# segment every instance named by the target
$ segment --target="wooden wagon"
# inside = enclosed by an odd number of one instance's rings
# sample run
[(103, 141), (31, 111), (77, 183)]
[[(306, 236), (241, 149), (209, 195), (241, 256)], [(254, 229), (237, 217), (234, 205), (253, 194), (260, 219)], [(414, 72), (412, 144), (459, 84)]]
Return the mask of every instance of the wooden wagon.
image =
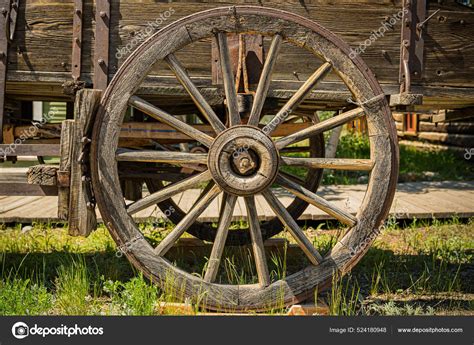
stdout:
[[(70, 1), (0, 0), (0, 102), (1, 154), (3, 161), (21, 160), (23, 156), (60, 157), (57, 165), (40, 164), (29, 169), (27, 183), (1, 180), (1, 195), (58, 195), (58, 218), (68, 221), (71, 235), (88, 235), (96, 226), (96, 204), (106, 226), (129, 261), (160, 285), (169, 285), (208, 308), (218, 310), (262, 310), (303, 300), (352, 268), (364, 254), (377, 235), (391, 205), (398, 176), (398, 143), (391, 110), (412, 111), (443, 109), (465, 115), (474, 104), (474, 13), (470, 7), (453, 1), (394, 0), (251, 2), (240, 4), (213, 1), (193, 2), (78, 0)], [(316, 195), (323, 169), (359, 170), (368, 172), (367, 192), (355, 214)], [(325, 158), (324, 133), (359, 118), (365, 119), (371, 148), (370, 159)], [(303, 267), (290, 275), (271, 279), (263, 242), (286, 228), (304, 254)], [(318, 252), (296, 221), (310, 203), (333, 217), (345, 227), (344, 235), (325, 253)], [(249, 244), (258, 280), (250, 285), (231, 285), (217, 279), (225, 247)], [(204, 272), (187, 272), (169, 262), (166, 254), (185, 232), (213, 244)], [(175, 226), (156, 246), (142, 234), (133, 215), (155, 204)], [(32, 102), (67, 102), (66, 120), (54, 123), (55, 112), (51, 110), (46, 119), (35, 119)], [(197, 218), (218, 199), (220, 219), (214, 226)], [(234, 229), (231, 225), (238, 200), (243, 200), (246, 227)], [(188, 208), (183, 208), (175, 196), (190, 190), (200, 191)], [(257, 196), (272, 209), (274, 215), (262, 220)], [(293, 176), (286, 167), (306, 169), (304, 177)], [(335, 115), (321, 121), (316, 111), (335, 111)], [(292, 203), (283, 204), (281, 189), (294, 196)]]

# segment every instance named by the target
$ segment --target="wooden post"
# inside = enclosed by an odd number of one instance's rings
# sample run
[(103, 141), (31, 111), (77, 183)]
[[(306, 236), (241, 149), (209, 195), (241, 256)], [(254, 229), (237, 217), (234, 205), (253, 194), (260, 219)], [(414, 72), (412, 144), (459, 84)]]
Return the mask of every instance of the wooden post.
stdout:
[[(343, 127), (344, 126), (338, 126), (331, 130), (330, 136), (325, 148), (325, 157), (328, 158), (335, 158), (336, 156), (338, 146)], [(340, 111), (336, 113), (335, 112), (333, 116), (337, 116), (342, 112)]]
[(74, 137), (74, 120), (66, 120), (62, 123), (60, 147), (60, 163), (58, 174), (58, 218), (61, 220), (68, 220), (69, 208), (70, 179), (71, 173), (72, 145), (72, 141)]
[(340, 126), (335, 128), (331, 131), (331, 133), (328, 142), (326, 146), (326, 152), (325, 157), (328, 158), (335, 158), (336, 156), (337, 148), (339, 143), (340, 137), (343, 127), (344, 126)]
[(85, 145), (90, 145), (82, 139), (90, 136), (91, 125), (93, 122), (93, 116), (100, 101), (101, 94), (101, 90), (82, 89), (76, 94), (74, 118), (75, 118), (71, 150), (71, 157), (70, 162), (71, 166), (69, 204), (69, 213), (68, 217), (69, 225), (69, 234), (75, 236), (87, 236), (96, 228), (97, 224), (94, 202), (89, 198), (88, 188), (92, 188), (88, 179), (89, 177), (84, 172), (84, 167), (88, 166), (88, 155), (84, 153)]

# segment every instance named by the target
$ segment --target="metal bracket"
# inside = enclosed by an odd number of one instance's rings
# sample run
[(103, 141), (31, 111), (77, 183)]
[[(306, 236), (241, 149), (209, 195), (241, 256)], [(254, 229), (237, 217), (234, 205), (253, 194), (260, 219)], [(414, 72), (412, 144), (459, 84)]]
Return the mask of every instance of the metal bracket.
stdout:
[(70, 185), (70, 172), (68, 171), (62, 171), (58, 170), (57, 173), (57, 177), (58, 187), (69, 187)]
[(16, 27), (18, 12), (20, 4), (20, 0), (10, 0), (9, 13), (9, 22), (7, 26), (6, 25), (7, 32), (7, 36), (10, 42), (13, 41), (16, 29)]
[(426, 0), (403, 0), (403, 14), (401, 30), (400, 68), (399, 73), (400, 93), (410, 93), (412, 81), (421, 78), (423, 70), (424, 39), (422, 33), (418, 27), (419, 24), (424, 26), (427, 8), (427, 4)]
[(105, 90), (108, 84), (109, 56), (109, 47), (110, 7), (110, 0), (96, 0), (96, 9), (95, 20), (96, 18), (95, 37), (94, 72), (93, 83), (95, 89)]
[(3, 144), (3, 126), (4, 110), (6, 86), (6, 76), (8, 61), (8, 43), (13, 40), (16, 28), (17, 19), (20, 0), (0, 0), (0, 144)]
[(81, 73), (81, 69), (82, 37), (83, 15), (83, 0), (74, 0), (73, 28), (72, 56), (72, 76), (74, 81), (76, 82), (80, 79)]
[[(232, 65), (235, 76), (236, 88), (239, 93), (251, 93), (250, 89), (257, 85), (262, 71), (264, 59), (263, 42), (263, 37), (259, 35), (253, 35), (233, 34), (228, 36), (228, 42)], [(222, 84), (221, 70), (217, 43), (214, 38), (212, 41), (212, 85)]]
[(0, 144), (4, 143), (3, 142), (3, 128), (4, 108), (6, 85), (7, 56), (8, 54), (8, 40), (10, 36), (8, 32), (9, 26), (10, 0), (0, 0), (0, 42)]

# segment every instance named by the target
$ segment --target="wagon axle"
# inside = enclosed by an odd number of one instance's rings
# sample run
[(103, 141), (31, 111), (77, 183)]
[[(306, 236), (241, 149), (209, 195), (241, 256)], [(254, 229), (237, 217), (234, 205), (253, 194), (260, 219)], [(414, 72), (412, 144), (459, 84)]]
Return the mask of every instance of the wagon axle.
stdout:
[(249, 150), (243, 147), (239, 147), (236, 152), (237, 152), (237, 156), (234, 156), (236, 153), (233, 154), (232, 164), (234, 171), (243, 176), (248, 176), (254, 174), (258, 168), (259, 164), (259, 158), (253, 150)]
[(208, 163), (209, 169), (214, 180), (223, 190), (238, 196), (254, 195), (269, 187), (274, 181), (278, 172), (279, 162), (279, 155), (272, 139), (262, 132), (263, 131), (255, 127), (246, 125), (239, 125), (230, 128), (220, 134), (214, 141), (209, 150)]

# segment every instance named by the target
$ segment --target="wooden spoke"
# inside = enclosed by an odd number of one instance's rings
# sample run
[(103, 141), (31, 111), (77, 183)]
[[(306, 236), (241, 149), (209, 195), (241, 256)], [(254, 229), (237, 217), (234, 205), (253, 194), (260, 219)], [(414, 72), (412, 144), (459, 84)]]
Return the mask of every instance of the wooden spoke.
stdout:
[(209, 205), (221, 191), (219, 187), (216, 184), (202, 199), (197, 202), (180, 222), (176, 226), (160, 243), (155, 249), (155, 253), (160, 256), (164, 256), (167, 252), (173, 245), (182, 235), (194, 222), (198, 217)]
[(214, 186), (215, 182), (211, 179), (204, 188), (201, 192), (196, 201), (196, 202), (200, 200), (205, 195), (210, 191), (213, 186)]
[(192, 153), (186, 152), (161, 151), (147, 150), (139, 150), (139, 151), (123, 149), (118, 149), (116, 156), (117, 161), (140, 162), (158, 162), (170, 164), (175, 164), (179, 165), (188, 164), (207, 164), (207, 154)]
[(257, 126), (260, 122), (261, 112), (263, 108), (266, 97), (270, 86), (273, 69), (275, 65), (282, 41), (282, 35), (276, 34), (273, 39), (262, 71), (254, 99), (251, 111), (248, 122), (249, 125)]
[(323, 259), (321, 256), (297, 224), (293, 218), (288, 212), (285, 207), (271, 191), (270, 189), (266, 189), (262, 194), (268, 203), (282, 223), (288, 228), (288, 230), (311, 262), (315, 265), (318, 265)]
[(283, 171), (281, 171), (280, 174), (281, 174), (290, 180), (298, 184), (302, 184), (301, 185), (305, 184), (305, 180), (299, 177)]
[(263, 287), (267, 286), (271, 283), (267, 264), (263, 240), (257, 213), (256, 208), (255, 200), (254, 195), (250, 197), (245, 197), (245, 202), (246, 206), (249, 225), (252, 242), (252, 246), (259, 282), (260, 286)]
[(225, 125), (222, 123), (212, 108), (192, 81), (185, 69), (181, 64), (174, 54), (170, 54), (164, 59), (179, 81), (187, 91), (193, 100), (196, 105), (204, 116), (209, 122), (217, 134), (226, 129)]
[(303, 152), (308, 152), (312, 149), (308, 146), (293, 146), (291, 147), (286, 147), (280, 150), (280, 154), (298, 153)]
[(233, 213), (237, 200), (237, 196), (232, 195), (224, 192), (220, 215), (218, 228), (212, 249), (205, 275), (203, 281), (211, 283), (215, 280), (219, 267), (224, 249), (227, 236), (231, 222)]
[(170, 185), (137, 201), (127, 206), (127, 211), (129, 215), (131, 215), (158, 203), (162, 201), (166, 200), (175, 195), (188, 189), (196, 186), (203, 182), (209, 181), (212, 177), (210, 172), (207, 169), (206, 171), (176, 183)]
[(290, 180), (279, 174), (275, 182), (280, 185), (294, 194), (298, 197), (315, 206), (322, 210), (331, 215), (343, 223), (353, 227), (356, 223), (356, 218), (349, 213), (345, 211), (340, 209), (319, 196), (298, 184)]
[(276, 140), (275, 145), (279, 150), (287, 146), (292, 144), (303, 140), (320, 133), (334, 128), (364, 115), (364, 110), (360, 107), (356, 108), (316, 124), (297, 132), (282, 138)]
[(319, 81), (321, 79), (328, 74), (331, 69), (331, 63), (326, 62), (313, 73), (309, 78), (296, 92), (275, 116), (270, 123), (265, 126), (269, 129), (269, 136), (299, 105), (310, 93)]
[(368, 171), (372, 170), (374, 162), (369, 159), (350, 159), (328, 158), (307, 158), (285, 157), (281, 157), (282, 165), (293, 166), (301, 166), (316, 169), (322, 168), (329, 169), (345, 170), (362, 171)]
[(179, 131), (209, 147), (213, 141), (212, 137), (202, 132), (187, 124), (173, 116), (149, 103), (137, 96), (131, 96), (129, 102), (129, 104), (145, 113), (162, 122), (174, 128)]
[(227, 105), (229, 117), (229, 127), (241, 124), (240, 116), (238, 110), (237, 95), (235, 87), (235, 80), (233, 75), (228, 46), (226, 33), (222, 32), (218, 32), (217, 36), (222, 74), (224, 86)]

